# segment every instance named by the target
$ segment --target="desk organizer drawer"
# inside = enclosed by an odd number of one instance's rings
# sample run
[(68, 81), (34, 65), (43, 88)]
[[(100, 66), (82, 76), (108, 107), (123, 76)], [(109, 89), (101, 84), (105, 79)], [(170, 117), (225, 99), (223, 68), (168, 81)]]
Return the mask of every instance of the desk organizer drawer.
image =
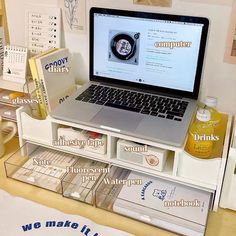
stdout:
[(105, 174), (109, 172), (109, 168), (107, 164), (96, 161), (89, 160), (84, 158), (79, 158), (79, 159), (75, 166), (71, 167), (69, 172), (63, 180), (62, 182), (63, 196), (76, 200), (87, 203), (94, 206), (95, 190), (96, 188), (99, 183), (104, 176)]
[(73, 166), (78, 160), (78, 158), (71, 155), (50, 149), (27, 143), (8, 159), (4, 162), (7, 177), (8, 177), (27, 183), (59, 193), (62, 193), (61, 180), (66, 176), (67, 168)]
[(152, 177), (116, 167), (111, 167), (111, 171), (106, 175), (104, 179), (100, 184), (96, 191), (96, 206), (114, 212), (160, 227), (176, 232), (182, 235), (197, 236), (204, 235), (208, 216), (208, 212), (211, 204), (211, 194), (207, 192), (157, 178)]

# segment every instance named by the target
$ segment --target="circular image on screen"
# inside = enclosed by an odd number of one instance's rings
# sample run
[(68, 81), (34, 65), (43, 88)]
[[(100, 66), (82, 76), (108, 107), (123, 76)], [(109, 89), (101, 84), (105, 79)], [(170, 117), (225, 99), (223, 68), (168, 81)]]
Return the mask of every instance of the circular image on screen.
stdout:
[(132, 47), (130, 43), (128, 43), (130, 42), (124, 39), (119, 40), (116, 44), (116, 50), (120, 55), (125, 56), (129, 55), (131, 53)]
[(115, 36), (114, 36), (111, 41), (111, 49), (114, 55), (118, 58), (122, 60), (128, 60), (132, 58), (135, 54), (136, 50), (136, 44), (133, 38), (127, 34), (119, 34)]

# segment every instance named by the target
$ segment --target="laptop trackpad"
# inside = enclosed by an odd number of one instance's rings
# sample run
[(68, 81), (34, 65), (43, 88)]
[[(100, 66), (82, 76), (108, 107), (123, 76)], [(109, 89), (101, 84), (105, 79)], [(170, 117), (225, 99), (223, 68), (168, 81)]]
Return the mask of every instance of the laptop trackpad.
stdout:
[(103, 107), (92, 119), (91, 122), (94, 123), (113, 128), (121, 130), (131, 131), (135, 131), (137, 127), (143, 118), (142, 117), (141, 118), (139, 113), (128, 112), (126, 111), (110, 108)]

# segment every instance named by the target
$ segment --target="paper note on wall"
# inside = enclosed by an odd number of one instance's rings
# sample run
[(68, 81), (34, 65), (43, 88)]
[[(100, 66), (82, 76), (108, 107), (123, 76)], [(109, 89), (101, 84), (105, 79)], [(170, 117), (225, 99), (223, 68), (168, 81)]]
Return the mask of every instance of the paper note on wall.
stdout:
[(34, 55), (40, 53), (48, 49), (53, 48), (59, 48), (61, 45), (61, 12), (60, 8), (54, 7), (49, 7), (38, 5), (27, 5), (25, 12), (25, 39), (26, 45), (29, 49), (33, 56)]
[(59, 3), (62, 10), (63, 16), (63, 25), (64, 29), (66, 32), (77, 33), (85, 33), (86, 29), (86, 0), (59, 0)]
[(171, 7), (172, 5), (172, 0), (134, 0), (134, 4), (140, 4), (147, 5), (156, 6), (167, 7)]
[(197, 3), (201, 3), (212, 4), (227, 5), (231, 6), (232, 5), (234, 0), (181, 0), (181, 1)]

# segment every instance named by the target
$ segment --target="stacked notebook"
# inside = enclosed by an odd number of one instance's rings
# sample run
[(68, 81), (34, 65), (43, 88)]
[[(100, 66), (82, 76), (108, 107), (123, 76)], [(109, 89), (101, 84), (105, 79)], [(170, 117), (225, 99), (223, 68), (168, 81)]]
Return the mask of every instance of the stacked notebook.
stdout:
[(181, 232), (186, 233), (187, 230), (189, 235), (202, 235), (204, 234), (210, 203), (210, 194), (199, 190), (194, 190), (191, 188), (160, 179), (152, 178), (132, 172), (129, 176), (129, 179), (142, 179), (142, 185), (133, 185), (132, 187), (124, 186), (117, 198), (113, 206), (113, 211), (135, 218), (137, 218), (152, 224), (169, 229), (173, 231)]
[(198, 236), (203, 236), (205, 232), (207, 221), (209, 208), (211, 207), (211, 193), (158, 178), (151, 177), (140, 173), (132, 172), (116, 167), (112, 167), (109, 178), (111, 183), (115, 180), (118, 182), (118, 180), (125, 179), (127, 183), (134, 183), (131, 185), (127, 184), (121, 185), (112, 184), (107, 184), (107, 181), (103, 181), (98, 188), (96, 194), (96, 200), (97, 206), (141, 221), (185, 235)]
[(74, 92), (76, 88), (74, 79), (72, 74), (71, 67), (71, 56), (68, 49), (55, 49), (55, 48), (44, 52), (29, 59), (30, 68), (35, 85), (37, 98), (39, 102), (39, 107), (40, 113), (42, 118), (46, 118), (48, 112), (52, 111), (54, 108), (64, 101)]

